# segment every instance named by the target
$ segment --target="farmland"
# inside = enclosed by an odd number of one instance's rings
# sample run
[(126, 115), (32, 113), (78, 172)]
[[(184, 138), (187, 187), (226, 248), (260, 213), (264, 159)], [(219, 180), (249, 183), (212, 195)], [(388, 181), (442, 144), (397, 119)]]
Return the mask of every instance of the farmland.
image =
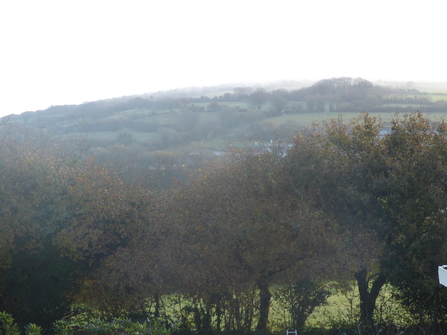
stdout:
[(290, 327), (307, 333), (331, 333), (336, 332), (395, 333), (404, 327), (412, 334), (422, 327), (429, 330), (444, 328), (446, 292), (437, 283), (435, 267), (445, 261), (447, 235), (445, 209), (447, 126), (442, 119), (447, 110), (439, 86), (431, 94), (416, 88), (379, 86), (359, 78), (333, 78), (297, 89), (232, 88), (217, 95), (125, 97), (70, 106), (53, 106), (46, 110), (5, 117), (1, 130), (0, 192), (2, 213), (0, 244), (0, 307), (12, 313), (22, 327), (28, 322), (39, 323), (48, 331), (55, 320), (67, 317), (147, 317), (180, 326), (178, 333), (275, 333)]

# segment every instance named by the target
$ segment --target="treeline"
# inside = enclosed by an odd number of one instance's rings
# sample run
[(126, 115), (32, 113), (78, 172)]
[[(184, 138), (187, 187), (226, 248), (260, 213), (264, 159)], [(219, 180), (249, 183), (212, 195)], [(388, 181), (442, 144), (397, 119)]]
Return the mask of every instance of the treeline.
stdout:
[[(112, 123), (99, 126), (98, 122), (111, 116), (127, 111), (133, 111), (132, 118), (137, 119), (145, 118), (169, 111), (177, 111), (185, 109), (197, 112), (215, 111), (218, 104), (238, 103), (246, 107), (239, 107), (239, 112), (246, 112), (253, 108), (257, 110), (263, 109), (267, 117), (272, 116), (305, 112), (320, 112), (324, 111), (341, 112), (359, 112), (366, 110), (385, 108), (386, 111), (391, 108), (390, 104), (414, 104), (429, 105), (432, 112), (442, 107), (436, 105), (426, 94), (414, 89), (393, 88), (384, 86), (376, 85), (369, 81), (361, 78), (340, 77), (321, 80), (310, 86), (291, 90), (280, 88), (268, 90), (261, 87), (226, 87), (227, 92), (213, 97), (205, 89), (188, 92), (172, 92), (172, 93), (135, 96), (128, 96), (85, 103), (80, 105), (70, 105), (52, 106), (44, 110), (7, 116), (10, 121), (38, 121), (45, 125), (56, 125), (72, 123), (82, 120), (90, 120), (92, 129), (87, 131), (115, 131), (119, 124)], [(138, 121), (134, 124), (129, 120), (131, 128), (135, 126), (135, 131), (153, 131), (138, 128)], [(65, 127), (65, 132), (80, 131), (76, 128)], [(393, 106), (395, 111), (399, 110), (399, 106)], [(201, 92), (206, 94), (197, 96)]]
[(376, 301), (383, 287), (390, 284), (396, 291), (395, 299), (404, 306), (413, 321), (405, 325), (407, 334), (445, 332), (447, 292), (437, 282), (437, 266), (445, 263), (447, 248), (447, 125), (442, 121), (433, 124), (419, 112), (395, 117), (390, 133), (383, 134), (381, 121), (365, 113), (353, 120), (335, 119), (297, 134), (290, 145), (277, 142), (255, 148), (233, 149), (186, 182), (169, 189), (154, 188), (140, 178), (122, 178), (121, 170), (101, 166), (87, 152), (83, 142), (55, 140), (41, 133), (24, 132), (12, 124), (3, 126), (0, 133), (0, 230), (0, 309), (12, 314), (21, 326), (34, 322), (49, 331), (53, 322), (75, 312), (74, 306), (90, 309), (104, 316), (139, 316), (170, 319), (169, 312), (163, 305), (165, 298), (186, 302), (179, 310), (180, 332), (227, 333), (271, 330), (271, 307), (274, 290), (284, 314), (291, 315), (286, 326), (305, 330), (305, 321), (315, 307), (325, 302), (329, 294), (321, 283), (343, 284), (355, 280), (360, 296), (357, 321), (348, 332), (377, 333), (396, 333), (395, 319), (377, 318)]
[[(163, 174), (163, 186), (171, 186), (173, 181), (170, 174), (180, 180), (186, 166), (198, 168), (197, 161), (211, 159), (215, 156), (230, 142), (241, 143), (249, 141), (271, 141), (277, 137), (290, 139), (290, 130), (297, 127), (296, 114), (304, 113), (343, 112), (358, 113), (362, 111), (387, 113), (410, 112), (417, 109), (427, 112), (446, 112), (447, 107), (444, 101), (431, 102), (427, 95), (412, 88), (400, 89), (381, 86), (360, 78), (341, 77), (322, 80), (308, 87), (286, 89), (275, 87), (233, 87), (207, 88), (132, 96), (90, 102), (79, 105), (53, 106), (43, 111), (31, 112), (5, 117), (6, 122), (21, 124), (30, 128), (43, 129), (48, 133), (60, 138), (89, 134), (92, 155), (109, 166), (132, 157), (133, 170), (146, 175)], [(159, 161), (170, 161), (169, 174), (160, 170), (162, 166), (166, 169), (168, 165)]]

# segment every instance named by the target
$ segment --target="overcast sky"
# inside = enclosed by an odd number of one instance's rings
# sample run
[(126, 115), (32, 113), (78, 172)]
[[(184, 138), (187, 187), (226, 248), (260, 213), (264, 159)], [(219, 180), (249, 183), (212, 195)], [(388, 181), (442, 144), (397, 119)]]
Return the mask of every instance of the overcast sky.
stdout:
[(0, 116), (47, 108), (51, 105), (74, 104), (101, 99), (183, 87), (202, 86), (241, 82), (258, 82), (282, 80), (320, 79), (341, 76), (362, 77), (370, 80), (447, 81), (447, 56), (445, 16), (447, 5), (446, 1), (380, 0), (369, 1), (355, 0), (236, 0), (128, 0), (124, 1), (104, 0), (9, 0), (0, 3)]

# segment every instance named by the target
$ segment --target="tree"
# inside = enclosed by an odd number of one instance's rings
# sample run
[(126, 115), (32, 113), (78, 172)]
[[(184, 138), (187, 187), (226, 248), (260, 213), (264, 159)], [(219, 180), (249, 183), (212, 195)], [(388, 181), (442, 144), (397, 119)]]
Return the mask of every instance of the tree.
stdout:
[(334, 253), (333, 241), (335, 236), (333, 228), (319, 213), (295, 197), (291, 197), (284, 191), (285, 181), (282, 177), (282, 148), (278, 146), (270, 151), (258, 152), (251, 150), (242, 151), (234, 150), (225, 164), (204, 172), (201, 178), (193, 180), (178, 191), (173, 198), (173, 215), (168, 217), (169, 222), (176, 225), (173, 229), (176, 233), (172, 242), (168, 243), (172, 259), (169, 263), (178, 271), (176, 275), (182, 279), (183, 287), (189, 287), (191, 291), (221, 293), (236, 287), (240, 289), (254, 285), (259, 289), (259, 316), (256, 328), (261, 331), (267, 329), (271, 296), (270, 285), (280, 281), (280, 275), (286, 272), (293, 273), (297, 278), (317, 275), (329, 260), (324, 257)]
[(262, 106), (269, 100), (269, 93), (264, 90), (265, 89), (259, 88), (258, 87), (249, 97), (250, 103), (254, 106), (259, 110), (261, 110)]
[[(433, 264), (430, 258), (443, 252), (447, 240), (446, 217), (442, 209), (447, 206), (447, 198), (441, 186), (447, 182), (446, 146), (447, 140), (444, 121), (436, 129), (420, 112), (394, 118), (392, 130), (389, 134), (382, 135), (383, 123), (364, 112), (361, 117), (345, 122), (340, 118), (329, 121), (323, 129), (315, 128), (306, 135), (296, 136), (293, 148), (288, 156), (290, 180), (294, 187), (314, 196), (316, 205), (340, 224), (369, 237), (377, 251), (369, 259), (360, 257), (353, 266), (360, 294), (361, 324), (370, 330), (373, 325), (375, 302), (380, 290), (388, 280), (401, 289), (415, 287), (404, 280), (399, 264), (406, 270), (405, 275), (411, 278), (413, 273), (427, 272), (432, 274), (432, 282), (436, 274), (435, 269), (417, 266), (414, 262), (419, 258), (419, 263), (423, 259), (429, 264)], [(417, 291), (424, 292), (425, 283)]]
[(447, 217), (445, 211), (447, 200), (445, 189), (447, 182), (447, 124), (442, 120), (438, 122), (431, 122), (420, 113), (408, 114), (401, 120), (393, 121), (392, 132), (385, 140), (390, 154), (393, 158), (386, 185), (382, 185), (388, 193), (383, 205), (395, 223), (391, 235), (393, 240), (383, 261), (383, 268), (390, 281), (400, 292), (400, 298), (415, 314), (440, 324), (445, 324), (447, 293), (439, 286), (436, 271), (438, 265), (444, 263), (447, 250)]
[(249, 124), (249, 130), (250, 128), (252, 138), (257, 141), (270, 141), (274, 139), (277, 137), (279, 128), (275, 123), (266, 121), (256, 121)]
[[(21, 325), (31, 322), (37, 323), (48, 329), (54, 321), (68, 315), (71, 303), (82, 296), (81, 288), (88, 291), (88, 302), (95, 302), (102, 292), (108, 291), (110, 297), (116, 304), (107, 308), (123, 310), (136, 303), (136, 296), (155, 291), (156, 284), (148, 280), (155, 278), (156, 268), (151, 261), (157, 262), (157, 257), (143, 256), (150, 255), (159, 238), (152, 224), (159, 213), (154, 208), (163, 208), (151, 195), (138, 184), (125, 184), (119, 177), (119, 173), (98, 166), (92, 158), (80, 159), (67, 143), (61, 146), (42, 134), (35, 135), (28, 131), (16, 130), (12, 127), (1, 129), (0, 164), (0, 267), (0, 309), (12, 313)], [(137, 261), (144, 262), (147, 270), (136, 272), (135, 276), (128, 275), (135, 269)], [(129, 262), (130, 255), (135, 258), (135, 263)], [(142, 274), (141, 282), (134, 279)], [(123, 279), (118, 286), (119, 278)]]
[(289, 103), (287, 99), (279, 95), (273, 95), (271, 99), (271, 103), (272, 107), (273, 110), (276, 115), (281, 115), (281, 114), (287, 106)]
[(62, 257), (57, 247), (51, 240), (51, 235), (39, 240), (39, 246), (32, 249), (26, 248), (24, 239), (29, 239), (29, 237), (23, 238), (16, 242), (14, 250), (10, 252), (11, 266), (0, 275), (1, 288), (0, 309), (5, 310), (14, 315), (21, 329), (29, 323), (37, 324), (47, 331), (51, 329), (54, 322), (63, 318), (71, 313), (71, 305), (75, 300), (75, 296), (81, 286), (81, 278), (86, 275), (86, 269), (78, 263), (66, 257)]
[(294, 280), (280, 288), (276, 290), (275, 294), (284, 309), (288, 311), (289, 315), (287, 322), (288, 329), (295, 329), (302, 332), (307, 319), (318, 306), (323, 305), (327, 303), (327, 299), (332, 293), (326, 289), (323, 284), (314, 281), (307, 278), (305, 278), (298, 281)]
[(117, 138), (117, 143), (123, 145), (127, 146), (134, 142), (133, 136), (131, 133), (124, 131), (119, 134)]
[(221, 127), (225, 129), (231, 128), (236, 126), (240, 124), (241, 120), (240, 113), (235, 110), (234, 108), (227, 106), (223, 105), (225, 106), (222, 106), (218, 115), (218, 118), (220, 122)]
[(142, 307), (149, 295), (158, 293), (161, 285), (158, 276), (157, 266), (160, 262), (155, 249), (163, 240), (160, 235), (164, 229), (158, 224), (164, 207), (160, 197), (156, 197), (137, 182), (125, 183), (119, 177), (118, 173), (98, 166), (93, 159), (88, 159), (74, 169), (68, 170), (60, 182), (66, 189), (69, 208), (62, 228), (54, 239), (63, 256), (88, 265), (88, 273), (84, 279), (84, 292), (80, 297), (83, 302), (101, 310), (120, 316), (127, 313), (146, 310)]
[(240, 98), (249, 97), (247, 96), (253, 92), (253, 88), (251, 87), (235, 87), (233, 90), (235, 96), (240, 99)]
[(200, 113), (194, 112), (188, 109), (182, 109), (178, 114), (176, 127), (179, 132), (188, 132), (192, 130), (199, 123), (200, 119)]
[(352, 89), (356, 90), (360, 90), (369, 89), (373, 87), (372, 83), (362, 78), (340, 77), (336, 78), (324, 79), (319, 81), (307, 89), (309, 91), (315, 94), (330, 95), (341, 95), (347, 91)]
[(0, 130), (0, 211), (1, 215), (0, 226), (0, 308), (13, 314), (20, 326), (30, 323), (37, 323), (48, 330), (54, 321), (67, 315), (83, 274), (83, 265), (72, 261), (66, 257), (60, 257), (60, 253), (53, 240), (64, 224), (67, 212), (66, 190), (60, 182), (60, 171), (72, 167), (78, 157), (69, 145), (65, 143), (66, 153), (60, 154), (61, 147), (43, 134), (36, 134), (26, 129), (16, 129), (12, 126), (6, 125)]
[(210, 103), (209, 103), (207, 107), (207, 111), (216, 112), (216, 111), (220, 111), (221, 107), (222, 108), (221, 104), (217, 103), (219, 102), (214, 101)]

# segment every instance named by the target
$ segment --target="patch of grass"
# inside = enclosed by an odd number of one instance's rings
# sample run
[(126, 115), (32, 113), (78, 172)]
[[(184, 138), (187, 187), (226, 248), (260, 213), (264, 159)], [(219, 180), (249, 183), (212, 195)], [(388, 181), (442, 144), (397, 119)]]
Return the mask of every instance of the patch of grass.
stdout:
[[(360, 303), (359, 295), (354, 281), (351, 285), (343, 290), (336, 290), (334, 294), (328, 299), (328, 304), (320, 307), (310, 316), (306, 324), (307, 327), (312, 328), (337, 329), (351, 329), (356, 328), (360, 317), (360, 311), (359, 307)], [(403, 326), (411, 324), (412, 319), (408, 313), (399, 302), (394, 299), (393, 288), (387, 284), (382, 290), (376, 302), (375, 320), (377, 325), (391, 324)]]
[(431, 94), (429, 95), (433, 102), (440, 101), (447, 101), (447, 93), (443, 93), (445, 94)]

